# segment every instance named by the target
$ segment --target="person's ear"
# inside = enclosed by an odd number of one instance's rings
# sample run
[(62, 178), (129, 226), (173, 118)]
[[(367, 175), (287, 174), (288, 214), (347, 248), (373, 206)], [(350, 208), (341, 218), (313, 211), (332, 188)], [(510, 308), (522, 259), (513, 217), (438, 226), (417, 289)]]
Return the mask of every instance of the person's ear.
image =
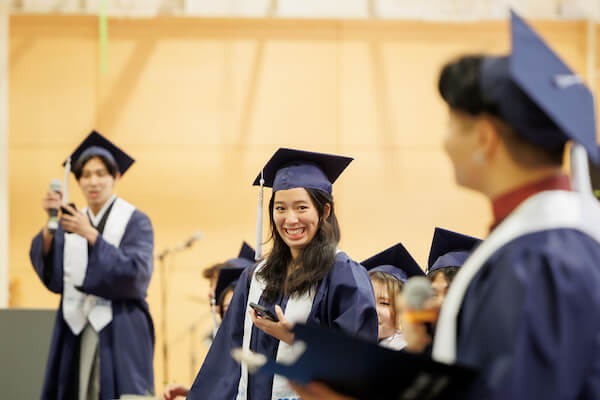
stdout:
[(476, 149), (473, 154), (473, 158), (476, 163), (481, 164), (487, 163), (494, 158), (500, 144), (501, 139), (495, 125), (491, 122), (489, 118), (483, 117), (477, 120), (475, 124), (475, 130), (477, 137)]
[(331, 212), (331, 205), (330, 203), (326, 203), (323, 209), (323, 217), (321, 217), (325, 220), (327, 220)]
[(117, 172), (114, 178), (113, 187), (120, 181), (121, 176), (120, 172)]

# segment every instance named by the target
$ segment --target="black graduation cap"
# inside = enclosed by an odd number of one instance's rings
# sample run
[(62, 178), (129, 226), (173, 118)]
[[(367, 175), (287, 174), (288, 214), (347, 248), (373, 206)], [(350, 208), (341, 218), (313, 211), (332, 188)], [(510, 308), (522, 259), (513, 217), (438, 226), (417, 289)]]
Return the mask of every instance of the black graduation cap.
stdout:
[(255, 260), (255, 251), (245, 240), (242, 244), (239, 254), (238, 254), (237, 258), (228, 259), (226, 263), (236, 267), (245, 268), (254, 264)]
[(586, 85), (515, 12), (511, 12), (512, 53), (508, 56), (484, 58), (481, 69), (481, 81), (482, 93), (490, 103), (495, 104), (499, 115), (511, 125), (520, 136), (541, 147), (551, 149), (558, 149), (570, 140), (580, 144), (586, 149), (591, 160), (596, 164), (600, 162), (600, 157), (596, 142), (595, 110), (593, 96)]
[(226, 267), (220, 269), (217, 282), (215, 289), (215, 299), (219, 302), (223, 292), (230, 286), (235, 284), (246, 267)]
[(253, 265), (254, 263), (255, 252), (253, 248), (244, 241), (239, 252), (238, 257), (227, 260), (226, 262), (229, 266), (220, 269), (215, 290), (215, 298), (218, 302), (222, 294), (229, 286), (234, 285), (240, 276), (244, 269)]
[(437, 227), (436, 226), (434, 233), (428, 260), (428, 275), (439, 269), (450, 267), (461, 267), (471, 253), (481, 240), (473, 237)]
[(338, 331), (315, 325), (296, 324), (293, 329), (296, 341), (301, 341), (306, 345), (306, 349), (292, 365), (279, 364), (269, 358), (264, 365), (258, 369), (257, 373), (282, 375), (302, 385), (312, 381), (323, 382), (337, 392), (362, 400), (385, 399), (455, 399), (464, 397), (465, 390), (476, 376), (476, 371), (466, 367), (439, 363), (424, 355), (387, 349), (372, 343), (348, 336)]
[(255, 186), (260, 185), (261, 174), (264, 180), (264, 186), (273, 188), (273, 192), (294, 188), (309, 188), (322, 190), (328, 193), (332, 194), (332, 185), (354, 158), (328, 154), (284, 148), (279, 148), (263, 168), (253, 183)]
[[(122, 150), (95, 130), (94, 129), (74, 151), (71, 155), (70, 158), (71, 165), (75, 165), (80, 157), (90, 155), (101, 155), (114, 162), (118, 167), (121, 176), (125, 173), (134, 162), (134, 160)], [(63, 167), (66, 163), (66, 160), (63, 164)]]
[(370, 272), (385, 272), (390, 274), (403, 283), (409, 278), (413, 276), (421, 276), (425, 274), (416, 261), (401, 243), (395, 245), (377, 254), (360, 263)]

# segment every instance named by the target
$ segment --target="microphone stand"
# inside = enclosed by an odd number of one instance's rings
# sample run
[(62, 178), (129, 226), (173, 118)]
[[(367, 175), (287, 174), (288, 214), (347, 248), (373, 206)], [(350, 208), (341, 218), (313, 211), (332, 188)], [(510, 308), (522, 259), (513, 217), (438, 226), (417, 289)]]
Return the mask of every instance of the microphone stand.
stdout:
[(160, 275), (160, 300), (162, 315), (160, 329), (162, 336), (163, 374), (163, 384), (168, 384), (169, 380), (168, 356), (167, 323), (168, 317), (167, 296), (168, 290), (167, 286), (168, 282), (167, 278), (166, 257), (169, 251), (165, 250), (158, 255)]
[(167, 256), (170, 254), (185, 250), (191, 247), (195, 241), (201, 238), (195, 236), (183, 243), (172, 248), (166, 248), (155, 257), (159, 260), (160, 279), (161, 283), (160, 288), (160, 300), (162, 315), (160, 329), (163, 340), (162, 346), (163, 364), (163, 384), (169, 384), (169, 353), (168, 332), (168, 328), (167, 324), (168, 320), (168, 272), (166, 262)]

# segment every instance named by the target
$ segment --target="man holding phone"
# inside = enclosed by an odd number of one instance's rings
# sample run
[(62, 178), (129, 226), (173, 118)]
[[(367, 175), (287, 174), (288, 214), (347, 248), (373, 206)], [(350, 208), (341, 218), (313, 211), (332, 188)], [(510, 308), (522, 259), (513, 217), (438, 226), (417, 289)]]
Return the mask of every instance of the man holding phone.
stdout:
[(148, 394), (154, 392), (153, 367), (154, 329), (145, 298), (153, 267), (153, 229), (148, 216), (114, 194), (116, 184), (134, 160), (94, 130), (71, 155), (73, 171), (87, 204), (82, 210), (77, 210), (74, 205), (62, 205), (62, 194), (54, 190), (48, 192), (41, 203), (45, 211), (61, 209), (60, 224), (54, 233), (46, 225), (32, 241), (30, 256), (34, 268), (43, 284), (51, 291), (61, 295), (61, 301), (55, 324), (42, 395), (42, 399), (113, 399), (125, 394)]

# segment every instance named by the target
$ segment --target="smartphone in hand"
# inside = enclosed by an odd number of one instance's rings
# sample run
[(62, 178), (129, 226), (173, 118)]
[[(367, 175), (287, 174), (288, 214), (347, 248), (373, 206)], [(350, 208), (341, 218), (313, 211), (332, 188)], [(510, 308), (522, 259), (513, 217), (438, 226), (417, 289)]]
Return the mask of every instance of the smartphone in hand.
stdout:
[(250, 301), (249, 305), (256, 313), (260, 317), (268, 319), (274, 322), (279, 322), (278, 318), (275, 314), (265, 307), (261, 305), (251, 302)]
[[(72, 214), (68, 209), (67, 209), (63, 206), (61, 206), (61, 210), (63, 214), (73, 215)], [(69, 206), (76, 210), (78, 210), (77, 209), (74, 203), (69, 203)]]

